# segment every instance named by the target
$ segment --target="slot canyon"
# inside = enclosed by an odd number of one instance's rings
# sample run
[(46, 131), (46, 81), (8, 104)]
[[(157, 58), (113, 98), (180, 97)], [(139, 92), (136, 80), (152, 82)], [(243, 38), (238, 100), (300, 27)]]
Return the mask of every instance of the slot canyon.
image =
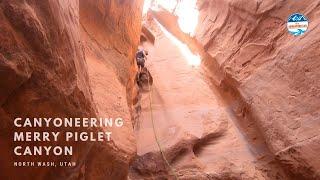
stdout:
[[(94, 180), (153, 180), (179, 179), (190, 180), (316, 180), (320, 178), (320, 0), (167, 0), (0, 0), (0, 179), (49, 180), (79, 179)], [(13, 134), (19, 129), (13, 125), (16, 117), (23, 119), (36, 117), (49, 118), (92, 118), (107, 117), (124, 119), (120, 127), (24, 127), (22, 134), (45, 132), (73, 133), (109, 131), (112, 139), (104, 142), (82, 141), (66, 141), (56, 136), (56, 142), (38, 141), (19, 143), (13, 140)], [(30, 146), (72, 146), (73, 155), (24, 156), (16, 157), (13, 150), (18, 144), (23, 149)], [(301, 37), (290, 34), (286, 28), (289, 15), (299, 12), (308, 17), (308, 29)], [(14, 167), (14, 161), (29, 162), (57, 162), (64, 164), (75, 162), (75, 166), (51, 167)], [(139, 48), (148, 51), (144, 69), (139, 69), (136, 62), (136, 53)], [(139, 85), (141, 70), (147, 70), (147, 78)]]

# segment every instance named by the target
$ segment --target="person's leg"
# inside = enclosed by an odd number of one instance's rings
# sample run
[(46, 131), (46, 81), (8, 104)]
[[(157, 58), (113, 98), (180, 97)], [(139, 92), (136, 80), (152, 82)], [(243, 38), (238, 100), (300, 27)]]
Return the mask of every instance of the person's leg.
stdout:
[(141, 59), (139, 57), (137, 60), (138, 70), (138, 72), (141, 72)]
[(141, 68), (144, 68), (145, 66), (145, 60), (144, 59), (142, 60), (140, 66), (141, 64)]

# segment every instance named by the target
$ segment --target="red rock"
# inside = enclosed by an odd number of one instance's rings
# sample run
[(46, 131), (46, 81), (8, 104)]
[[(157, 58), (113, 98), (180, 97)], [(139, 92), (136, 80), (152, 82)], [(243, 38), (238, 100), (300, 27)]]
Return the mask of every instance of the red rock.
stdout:
[[(318, 179), (320, 165), (318, 160), (319, 152), (319, 113), (320, 105), (319, 70), (320, 66), (318, 49), (320, 45), (318, 36), (319, 30), (318, 26), (319, 18), (318, 1), (281, 2), (269, 1), (258, 2), (236, 1), (217, 1), (199, 0), (200, 18), (195, 39), (188, 37), (178, 29), (176, 18), (166, 11), (152, 12), (156, 18), (165, 28), (195, 51), (202, 55), (204, 60), (202, 64), (206, 74), (215, 85), (220, 87), (221, 94), (233, 112), (238, 117), (239, 129), (245, 136), (253, 152), (260, 151), (261, 156), (256, 161), (256, 172), (245, 168), (243, 172), (233, 168), (233, 164), (222, 163), (226, 160), (219, 160), (209, 168), (218, 174), (210, 174), (210, 178), (237, 178), (252, 179), (252, 173), (267, 172), (263, 177), (286, 179), (292, 176), (301, 179)], [(308, 31), (303, 36), (295, 37), (288, 33), (286, 27), (286, 21), (292, 12), (301, 12), (306, 14), (310, 22)], [(141, 173), (154, 169), (150, 164), (154, 160), (149, 154), (138, 158), (134, 167)], [(223, 152), (208, 155), (201, 157), (208, 161), (212, 157), (223, 157)], [(180, 159), (189, 155), (169, 154)], [(222, 143), (217, 143), (215, 150), (219, 150)], [(233, 151), (236, 147), (229, 146), (227, 151)], [(184, 176), (180, 173), (181, 177), (188, 177), (188, 175)], [(195, 173), (204, 173), (198, 170)], [(257, 179), (262, 178), (256, 175)]]
[[(196, 37), (210, 55), (218, 62), (225, 73), (224, 84), (237, 91), (239, 96), (246, 105), (248, 111), (244, 112), (245, 118), (256, 124), (263, 136), (270, 151), (274, 154), (284, 167), (300, 178), (316, 179), (320, 177), (318, 156), (320, 148), (319, 144), (320, 112), (320, 73), (319, 50), (320, 29), (318, 25), (320, 21), (319, 16), (319, 1), (312, 0), (283, 2), (277, 1), (244, 1), (240, 0), (234, 1), (214, 1), (202, 0), (198, 2), (201, 16), (197, 30)], [(287, 18), (294, 12), (304, 13), (309, 19), (309, 29), (304, 35), (296, 37), (288, 33), (286, 26)]]
[[(4, 0), (0, 2), (0, 102), (1, 148), (1, 179), (59, 179), (76, 178), (84, 175), (89, 179), (105, 178), (118, 179), (125, 179), (130, 160), (135, 154), (135, 142), (133, 136), (131, 118), (131, 101), (134, 97), (134, 79), (135, 65), (133, 57), (139, 40), (141, 28), (141, 17), (140, 12), (142, 4), (141, 0), (109, 1), (49, 1), (45, 0), (40, 2)], [(75, 152), (71, 159), (78, 162), (78, 167), (50, 168), (23, 168), (17, 169), (12, 166), (13, 161), (18, 158), (11, 154), (13, 147), (11, 135), (14, 130), (12, 123), (15, 117), (96, 117), (99, 116), (107, 117), (114, 116), (123, 116), (126, 122), (124, 128), (111, 130), (115, 136), (113, 142), (103, 144), (95, 143), (67, 143), (74, 146)], [(50, 157), (36, 157), (21, 158), (25, 161), (67, 161), (71, 158), (48, 156)], [(97, 79), (96, 73), (102, 73), (101, 79)], [(29, 131), (39, 131), (39, 129), (29, 129)], [(94, 45), (96, 49), (87, 50)], [(90, 37), (90, 33), (94, 33), (95, 37)], [(47, 131), (52, 131), (52, 129), (40, 129)], [(109, 77), (103, 77), (107, 72)], [(58, 129), (63, 131), (68, 129)]]

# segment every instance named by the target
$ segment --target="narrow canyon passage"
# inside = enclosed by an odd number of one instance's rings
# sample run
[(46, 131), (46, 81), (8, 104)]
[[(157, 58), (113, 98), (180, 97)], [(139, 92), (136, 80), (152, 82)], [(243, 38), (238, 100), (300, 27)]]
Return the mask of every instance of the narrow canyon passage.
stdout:
[[(0, 0), (0, 175), (0, 179), (25, 180), (59, 180), (63, 179), (96, 180), (174, 180), (320, 180), (320, 15), (320, 0), (283, 1), (261, 0), (248, 1), (240, 0), (62, 0), (25, 1), (19, 0)], [(145, 64), (152, 76), (152, 91), (147, 91), (147, 74), (137, 74), (137, 50), (141, 52), (140, 45), (150, 52)], [(70, 140), (67, 135), (79, 138)]]
[[(213, 96), (211, 91), (202, 78), (198, 67), (192, 66), (188, 64), (188, 60), (184, 57), (177, 46), (164, 34), (160, 33), (156, 38), (155, 45), (144, 44), (145, 49), (149, 50), (149, 55), (146, 64), (154, 79), (152, 94), (152, 102), (153, 116), (157, 133), (163, 145), (169, 146), (175, 143), (179, 137), (185, 132), (189, 133), (200, 138), (203, 132), (202, 121), (202, 117), (214, 113), (219, 116), (219, 107), (217, 99)], [(140, 119), (140, 126), (138, 142), (138, 154), (143, 154), (147, 152), (158, 150), (153, 136), (149, 136), (151, 139), (146, 139), (145, 134), (153, 134), (152, 124), (150, 118), (150, 110), (149, 97), (148, 93), (144, 93), (142, 99), (142, 111)]]
[[(159, 151), (154, 135), (151, 117), (150, 104), (150, 99), (152, 102), (152, 115), (154, 120), (155, 132), (160, 142), (161, 148), (165, 151), (175, 146), (177, 149), (182, 148), (178, 146), (189, 146), (188, 148), (194, 150), (188, 153), (177, 153), (173, 155), (175, 160), (172, 161), (173, 166), (178, 169), (182, 169), (191, 164), (191, 161), (205, 173), (221, 173), (230, 171), (237, 172), (239, 177), (263, 178), (263, 174), (256, 167), (257, 158), (263, 159), (266, 158), (266, 149), (263, 145), (253, 146), (249, 145), (244, 136), (232, 120), (233, 116), (218, 94), (213, 91), (203, 74), (201, 66), (194, 66), (189, 64), (188, 58), (172, 39), (174, 37), (163, 29), (161, 31), (158, 25), (158, 30), (155, 34), (156, 38), (154, 46), (148, 43), (143, 44), (144, 48), (149, 51), (149, 55), (146, 64), (153, 77), (153, 85), (150, 98), (148, 92), (142, 93), (141, 103), (142, 111), (139, 120), (139, 127), (137, 131), (137, 150), (138, 156), (143, 156), (150, 153)], [(179, 145), (182, 141), (187, 141), (186, 145)], [(225, 169), (227, 166), (229, 170)]]

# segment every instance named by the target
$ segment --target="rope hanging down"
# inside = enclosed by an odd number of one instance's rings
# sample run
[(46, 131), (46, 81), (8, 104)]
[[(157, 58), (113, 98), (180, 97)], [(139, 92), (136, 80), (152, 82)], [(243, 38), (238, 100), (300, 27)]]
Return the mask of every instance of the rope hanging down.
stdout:
[(170, 164), (166, 158), (163, 151), (159, 140), (156, 134), (154, 121), (153, 117), (152, 100), (152, 88), (149, 83), (149, 74), (147, 77), (148, 82), (148, 86), (149, 92), (148, 91), (149, 99), (150, 113), (152, 125), (154, 136), (160, 152), (162, 156), (162, 157), (169, 168), (170, 170), (173, 174), (177, 180), (179, 179), (174, 169)]

